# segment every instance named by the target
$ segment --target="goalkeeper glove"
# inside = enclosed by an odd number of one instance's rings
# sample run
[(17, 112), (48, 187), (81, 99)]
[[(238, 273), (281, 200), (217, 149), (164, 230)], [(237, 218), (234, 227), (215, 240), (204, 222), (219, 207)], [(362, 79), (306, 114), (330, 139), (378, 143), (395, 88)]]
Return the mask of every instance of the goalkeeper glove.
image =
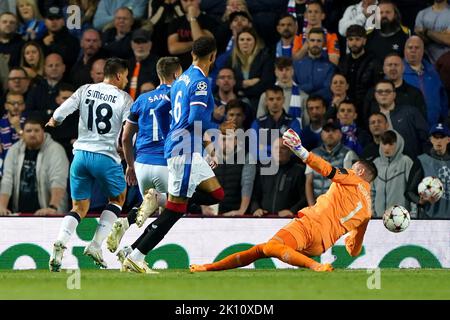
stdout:
[(309, 153), (307, 149), (305, 149), (302, 145), (301, 140), (297, 133), (293, 130), (292, 129), (288, 129), (283, 135), (283, 144), (289, 148), (294, 154), (304, 161), (308, 158)]

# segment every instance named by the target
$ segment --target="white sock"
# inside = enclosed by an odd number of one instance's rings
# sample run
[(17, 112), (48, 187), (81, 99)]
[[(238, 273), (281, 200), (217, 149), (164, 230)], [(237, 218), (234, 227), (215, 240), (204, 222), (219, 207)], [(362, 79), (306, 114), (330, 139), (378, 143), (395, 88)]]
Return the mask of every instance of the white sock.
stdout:
[(75, 231), (79, 223), (77, 219), (75, 217), (68, 215), (66, 215), (63, 219), (59, 232), (57, 239), (57, 241), (61, 243), (65, 246), (67, 242), (68, 242), (72, 235)]
[(101, 247), (102, 244), (105, 239), (109, 234), (112, 228), (113, 223), (117, 220), (117, 215), (113, 212), (108, 210), (104, 210), (101, 215), (100, 218), (92, 243), (95, 247)]
[(158, 192), (157, 194), (158, 206), (165, 208), (167, 200), (167, 194), (165, 193), (160, 193)]
[(146, 255), (142, 254), (137, 248), (132, 251), (132, 252), (129, 256), (130, 259), (136, 261), (144, 261)]

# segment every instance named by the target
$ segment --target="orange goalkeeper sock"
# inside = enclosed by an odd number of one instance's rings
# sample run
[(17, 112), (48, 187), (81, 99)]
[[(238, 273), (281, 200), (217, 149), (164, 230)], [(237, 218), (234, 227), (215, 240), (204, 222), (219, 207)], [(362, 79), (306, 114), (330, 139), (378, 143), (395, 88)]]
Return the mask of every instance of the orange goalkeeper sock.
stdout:
[(270, 240), (264, 247), (264, 254), (269, 257), (274, 257), (279, 259), (284, 262), (294, 266), (310, 268), (312, 269), (320, 264), (316, 262), (316, 261), (286, 245), (282, 244), (282, 243), (275, 240)]
[(210, 264), (205, 264), (204, 266), (207, 271), (215, 271), (231, 269), (248, 265), (253, 262), (259, 259), (266, 257), (263, 250), (265, 244), (258, 244), (247, 250), (233, 254), (217, 262)]

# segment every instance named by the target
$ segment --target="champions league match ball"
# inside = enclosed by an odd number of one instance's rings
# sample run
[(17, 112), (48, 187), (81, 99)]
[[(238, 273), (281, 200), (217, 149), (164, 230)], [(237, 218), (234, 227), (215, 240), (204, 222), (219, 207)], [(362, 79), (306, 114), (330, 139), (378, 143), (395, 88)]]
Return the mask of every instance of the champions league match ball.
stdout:
[(385, 227), (390, 231), (396, 233), (401, 232), (407, 229), (410, 223), (410, 215), (408, 211), (403, 207), (398, 205), (394, 205), (385, 211), (383, 217), (383, 222)]
[(425, 198), (427, 198), (433, 195), (438, 199), (435, 200), (439, 200), (442, 196), (444, 192), (444, 188), (442, 183), (439, 178), (431, 176), (427, 176), (429, 177), (426, 177), (419, 183), (418, 188), (418, 194)]

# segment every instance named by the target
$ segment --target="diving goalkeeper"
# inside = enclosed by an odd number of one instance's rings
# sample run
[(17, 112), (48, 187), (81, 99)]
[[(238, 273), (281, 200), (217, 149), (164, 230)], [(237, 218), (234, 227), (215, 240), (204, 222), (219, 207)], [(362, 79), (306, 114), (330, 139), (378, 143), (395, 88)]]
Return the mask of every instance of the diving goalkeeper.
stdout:
[(322, 158), (308, 151), (302, 146), (300, 137), (291, 128), (283, 134), (283, 144), (290, 148), (293, 152), (297, 156), (313, 169), (334, 182), (326, 193), (318, 197), (315, 205), (299, 210), (298, 216), (280, 230), (266, 243), (259, 244), (247, 250), (233, 254), (215, 263), (200, 265), (191, 265), (190, 272), (215, 271), (230, 269), (245, 266), (261, 258), (274, 257), (290, 265), (307, 268), (320, 272), (333, 270), (332, 264), (320, 264), (309, 257), (314, 256), (319, 256), (329, 248), (343, 235), (350, 232), (349, 236), (345, 240), (346, 250), (352, 256), (357, 256), (361, 253), (363, 239), (371, 214), (370, 182), (374, 180), (377, 175), (377, 170), (373, 163), (363, 160), (358, 161), (352, 165), (352, 169), (335, 168)]

